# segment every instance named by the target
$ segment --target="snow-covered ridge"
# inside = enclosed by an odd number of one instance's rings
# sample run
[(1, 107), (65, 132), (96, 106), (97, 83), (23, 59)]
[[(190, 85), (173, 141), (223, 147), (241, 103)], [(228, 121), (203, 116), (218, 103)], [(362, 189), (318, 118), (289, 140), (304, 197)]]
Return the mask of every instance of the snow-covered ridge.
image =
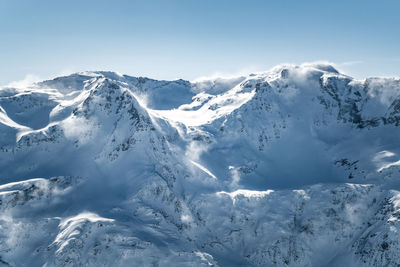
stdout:
[(357, 80), (341, 73), (329, 64), (304, 64), (300, 65), (280, 65), (268, 71), (242, 77), (165, 81), (101, 71), (83, 72), (33, 84), (25, 88), (0, 88), (0, 265), (21, 266), (133, 266), (339, 266), (395, 266), (399, 264), (399, 235), (400, 147), (398, 142), (400, 118), (400, 78), (372, 78)]

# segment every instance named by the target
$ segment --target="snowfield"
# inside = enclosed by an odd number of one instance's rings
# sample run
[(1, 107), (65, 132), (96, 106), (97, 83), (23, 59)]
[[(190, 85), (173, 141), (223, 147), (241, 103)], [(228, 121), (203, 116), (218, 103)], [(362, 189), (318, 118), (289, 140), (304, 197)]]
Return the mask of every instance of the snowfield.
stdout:
[(278, 65), (269, 71), (236, 78), (189, 81), (161, 81), (109, 72), (82, 72), (18, 88), (0, 88), (0, 266), (400, 266), (400, 78), (372, 78), (357, 80), (343, 74), (328, 64)]

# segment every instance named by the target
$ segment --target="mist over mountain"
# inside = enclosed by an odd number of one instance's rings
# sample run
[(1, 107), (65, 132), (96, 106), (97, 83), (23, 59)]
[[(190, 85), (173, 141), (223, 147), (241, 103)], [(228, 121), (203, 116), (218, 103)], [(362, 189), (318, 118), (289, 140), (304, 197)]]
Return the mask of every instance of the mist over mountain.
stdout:
[(266, 72), (251, 74), (245, 77), (207, 79), (193, 82), (183, 80), (163, 81), (102, 71), (82, 72), (17, 88), (5, 87), (0, 89), (0, 266), (396, 266), (400, 265), (400, 84), (400, 78), (370, 78), (358, 80), (341, 73), (329, 64), (279, 65)]

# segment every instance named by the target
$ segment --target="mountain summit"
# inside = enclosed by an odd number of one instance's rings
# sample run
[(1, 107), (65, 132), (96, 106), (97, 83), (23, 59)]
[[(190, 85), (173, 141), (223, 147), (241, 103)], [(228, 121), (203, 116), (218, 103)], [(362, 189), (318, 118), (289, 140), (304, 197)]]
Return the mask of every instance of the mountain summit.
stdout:
[(400, 78), (372, 78), (357, 80), (343, 74), (329, 64), (305, 64), (300, 65), (280, 65), (266, 72), (251, 74), (246, 77), (208, 79), (194, 82), (182, 80), (162, 81), (101, 71), (84, 72), (40, 82), (24, 88), (0, 88), (0, 266), (292, 266), (400, 266), (400, 144)]

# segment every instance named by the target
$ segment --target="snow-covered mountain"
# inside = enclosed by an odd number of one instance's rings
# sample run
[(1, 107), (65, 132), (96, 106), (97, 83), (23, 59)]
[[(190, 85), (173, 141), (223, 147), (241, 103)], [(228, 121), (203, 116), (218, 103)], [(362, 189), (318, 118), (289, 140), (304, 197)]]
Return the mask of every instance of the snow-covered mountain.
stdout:
[(9, 266), (400, 266), (400, 127), (400, 78), (373, 78), (357, 80), (340, 73), (332, 66), (325, 64), (279, 65), (267, 72), (226, 79), (221, 78), (191, 82), (182, 80), (162, 81), (107, 72), (84, 72), (37, 83), (25, 88), (0, 88), (0, 265)]

